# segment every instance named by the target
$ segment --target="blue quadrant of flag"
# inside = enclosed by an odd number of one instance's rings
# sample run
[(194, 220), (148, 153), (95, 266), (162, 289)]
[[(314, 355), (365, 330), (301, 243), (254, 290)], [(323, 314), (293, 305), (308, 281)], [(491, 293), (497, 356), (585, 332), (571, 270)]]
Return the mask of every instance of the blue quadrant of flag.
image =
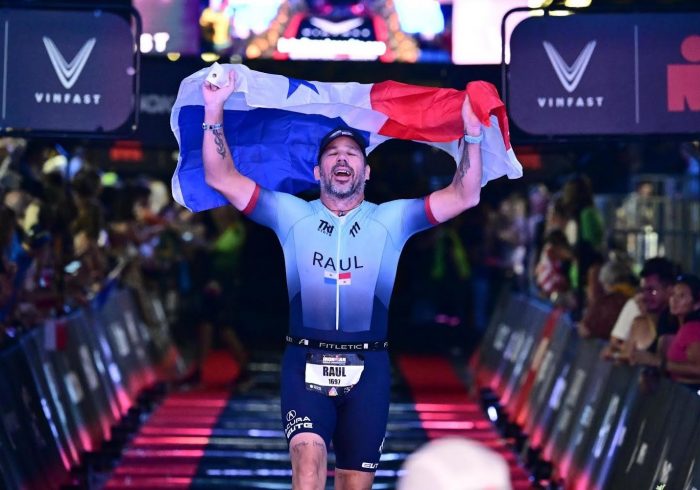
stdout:
[[(330, 131), (340, 126), (348, 126), (341, 118), (331, 118), (320, 115), (300, 114), (278, 109), (255, 109), (247, 111), (225, 110), (223, 122), (224, 133), (237, 169), (263, 187), (294, 194), (305, 191), (317, 186), (313, 173), (313, 167), (316, 163), (320, 140)], [(180, 111), (178, 121), (181, 130), (179, 180), (184, 200), (193, 212), (229, 204), (224, 197), (206, 184), (202, 162), (202, 150), (204, 110), (202, 106), (183, 106)], [(367, 139), (369, 133), (363, 132)]]

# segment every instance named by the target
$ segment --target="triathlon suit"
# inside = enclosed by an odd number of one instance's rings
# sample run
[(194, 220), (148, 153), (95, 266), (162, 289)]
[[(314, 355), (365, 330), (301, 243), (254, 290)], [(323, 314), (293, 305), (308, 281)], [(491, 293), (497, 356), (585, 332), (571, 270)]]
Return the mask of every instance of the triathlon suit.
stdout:
[[(377, 205), (365, 201), (342, 217), (336, 216), (318, 200), (308, 202), (288, 194), (264, 189), (258, 186), (244, 212), (253, 220), (274, 230), (283, 248), (290, 305), (289, 336), (298, 339), (308, 339), (335, 345), (336, 350), (292, 344), (285, 349), (281, 369), (282, 386), (281, 401), (282, 424), (288, 443), (295, 434), (306, 432), (318, 434), (329, 448), (332, 439), (337, 468), (373, 472), (377, 468), (387, 424), (390, 388), (390, 366), (387, 350), (361, 350), (363, 343), (383, 343), (387, 336), (388, 308), (401, 249), (410, 236), (437, 223), (430, 210), (428, 198), (399, 200)], [(361, 373), (354, 384), (330, 387), (313, 378), (315, 372), (327, 375), (328, 367), (309, 366), (314, 363), (330, 363), (330, 377)], [(360, 350), (347, 354), (337, 350), (340, 345), (360, 346)], [(339, 358), (349, 366), (333, 364)], [(357, 368), (355, 361), (365, 366)]]

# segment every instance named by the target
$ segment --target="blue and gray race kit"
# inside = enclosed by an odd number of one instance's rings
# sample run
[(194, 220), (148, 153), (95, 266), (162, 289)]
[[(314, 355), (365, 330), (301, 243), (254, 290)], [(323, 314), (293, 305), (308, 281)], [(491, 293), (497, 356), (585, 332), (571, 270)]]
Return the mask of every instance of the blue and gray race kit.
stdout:
[(253, 220), (272, 229), (283, 247), (290, 307), (289, 342), (282, 361), (282, 423), (288, 442), (297, 434), (308, 432), (319, 435), (329, 448), (332, 439), (336, 457), (336, 468), (374, 472), (377, 468), (385, 434), (389, 406), (390, 368), (388, 354), (384, 348), (387, 332), (388, 309), (401, 250), (410, 236), (437, 223), (430, 210), (429, 198), (397, 200), (378, 205), (364, 201), (345, 216), (336, 216), (318, 200), (308, 202), (288, 194), (267, 190), (258, 186), (244, 212)]

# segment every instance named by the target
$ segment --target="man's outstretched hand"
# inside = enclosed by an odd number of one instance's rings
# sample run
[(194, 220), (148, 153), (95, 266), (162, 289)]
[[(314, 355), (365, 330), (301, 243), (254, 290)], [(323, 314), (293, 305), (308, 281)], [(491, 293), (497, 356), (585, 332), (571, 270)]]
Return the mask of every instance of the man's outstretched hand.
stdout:
[(206, 108), (211, 108), (222, 109), (225, 102), (235, 90), (235, 71), (231, 68), (227, 74), (228, 78), (228, 84), (222, 87), (218, 87), (205, 80), (202, 87), (202, 91), (204, 100), (204, 104)]
[(466, 133), (472, 136), (477, 136), (481, 134), (481, 124), (478, 118), (474, 112), (471, 104), (469, 96), (465, 93), (465, 99), (462, 106), (461, 115), (462, 115), (465, 133)]

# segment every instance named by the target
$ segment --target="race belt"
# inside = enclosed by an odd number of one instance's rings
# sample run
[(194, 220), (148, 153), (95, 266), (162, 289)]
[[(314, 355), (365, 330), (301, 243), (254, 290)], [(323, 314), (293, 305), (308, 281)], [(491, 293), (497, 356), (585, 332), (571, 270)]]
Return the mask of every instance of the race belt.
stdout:
[(353, 351), (377, 351), (386, 350), (389, 344), (388, 341), (376, 341), (366, 342), (348, 343), (328, 342), (291, 336), (287, 335), (285, 339), (288, 344), (308, 347), (325, 350), (352, 352)]

